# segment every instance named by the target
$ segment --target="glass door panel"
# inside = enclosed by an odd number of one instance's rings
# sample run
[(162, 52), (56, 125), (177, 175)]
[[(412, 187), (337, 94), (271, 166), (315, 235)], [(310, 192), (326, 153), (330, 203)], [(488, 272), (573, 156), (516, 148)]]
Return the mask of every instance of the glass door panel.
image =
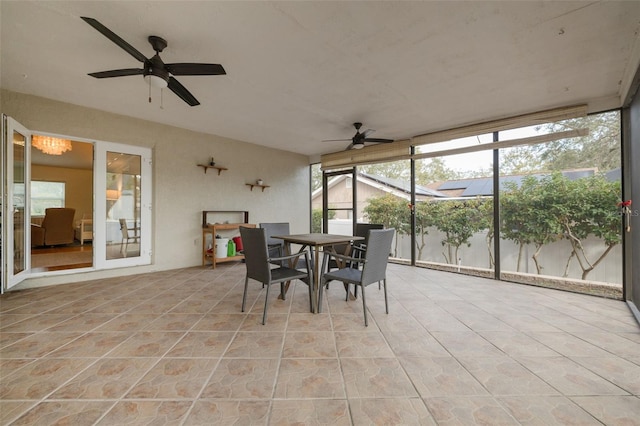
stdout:
[(29, 224), (29, 189), (27, 183), (28, 176), (30, 137), (28, 130), (7, 116), (6, 121), (7, 140), (6, 159), (7, 180), (6, 191), (6, 209), (5, 213), (7, 218), (5, 234), (6, 238), (6, 263), (7, 267), (6, 274), (3, 278), (6, 284), (6, 288), (10, 288), (23, 280), (26, 276), (29, 266), (28, 250), (30, 234)]
[(107, 151), (106, 184), (106, 246), (107, 259), (114, 259), (140, 256), (141, 210), (141, 171), (142, 157), (139, 155)]
[(325, 214), (323, 222), (327, 226), (323, 226), (323, 231), (330, 234), (347, 235), (354, 235), (355, 229), (355, 205), (354, 200), (356, 196), (355, 173), (355, 168), (346, 170), (323, 173), (323, 203)]
[(151, 149), (107, 142), (96, 142), (95, 175), (95, 215), (96, 221), (94, 225), (95, 239), (94, 247), (96, 268), (100, 269), (125, 266), (146, 265), (151, 263), (151, 193), (152, 189), (151, 160)]

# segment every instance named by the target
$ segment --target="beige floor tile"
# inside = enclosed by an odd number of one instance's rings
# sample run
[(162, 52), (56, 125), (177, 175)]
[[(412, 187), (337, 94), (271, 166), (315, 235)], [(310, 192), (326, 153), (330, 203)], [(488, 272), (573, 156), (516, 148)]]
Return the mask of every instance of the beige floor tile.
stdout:
[(203, 390), (200, 398), (205, 399), (270, 399), (274, 393), (275, 382), (279, 364), (279, 360), (274, 358), (264, 359), (232, 359), (222, 358)]
[(427, 331), (423, 329), (417, 329), (415, 330), (404, 330), (400, 332), (387, 333), (387, 339), (392, 350), (396, 356), (409, 357), (431, 357), (450, 356), (449, 352)]
[(261, 325), (265, 293), (260, 284), (251, 282), (246, 313), (240, 312), (245, 272), (243, 263), (225, 263), (215, 269), (194, 267), (5, 293), (0, 296), (0, 424), (37, 424), (185, 424), (375, 424), (515, 424), (538, 425), (571, 424), (632, 424), (637, 423), (640, 386), (640, 329), (623, 301), (607, 299), (393, 264), (388, 265), (390, 314), (384, 314), (384, 296), (373, 285), (368, 290), (369, 327), (365, 327), (361, 299), (345, 301), (341, 283), (332, 283), (321, 314), (309, 313), (307, 286), (299, 282), (289, 289), (286, 301), (278, 300), (277, 290), (270, 295), (267, 325)]
[(602, 424), (569, 399), (563, 396), (528, 396), (497, 397), (497, 399), (515, 419), (523, 425), (551, 426), (577, 425), (584, 426), (592, 425), (597, 426)]
[(485, 426), (519, 425), (519, 422), (512, 417), (509, 412), (502, 407), (493, 397), (472, 396), (470, 397), (448, 397), (426, 398), (425, 402), (430, 412), (438, 425), (487, 425)]
[(523, 356), (548, 357), (555, 357), (559, 356), (558, 352), (553, 350), (525, 334), (517, 331), (479, 331), (478, 334), (507, 354), (513, 357)]
[(362, 313), (331, 313), (331, 321), (333, 325), (333, 329), (336, 331), (368, 331), (373, 332), (379, 330), (378, 326), (375, 321), (370, 321), (368, 327), (364, 326)]
[(457, 357), (480, 357), (501, 356), (505, 354), (474, 331), (448, 332), (437, 331), (431, 333), (436, 339), (448, 352)]
[(148, 325), (145, 329), (151, 331), (187, 331), (191, 329), (195, 323), (201, 319), (203, 315), (199, 314), (186, 314), (169, 312), (156, 319)]
[(129, 338), (131, 334), (124, 332), (89, 332), (56, 350), (46, 356), (57, 358), (62, 357), (73, 358), (100, 357), (108, 353), (113, 350)]
[(198, 396), (208, 378), (218, 362), (218, 358), (214, 359), (200, 358), (196, 359), (172, 358), (163, 358), (147, 372), (127, 394), (125, 399), (175, 399), (194, 398)]
[(323, 425), (349, 426), (352, 424), (350, 418), (348, 405), (346, 400), (332, 399), (313, 399), (309, 400), (274, 400), (272, 406), (269, 425), (306, 425), (304, 426)]
[(370, 332), (334, 332), (338, 354), (340, 358), (353, 357), (364, 357), (368, 358), (379, 357), (393, 357), (393, 353), (383, 336), (381, 332), (374, 331)]
[(38, 402), (31, 400), (33, 401), (4, 401), (0, 400), (0, 424), (7, 425), (11, 424), (11, 422), (32, 408)]
[(276, 398), (296, 399), (305, 398), (345, 398), (345, 393), (343, 380), (339, 364), (337, 359), (282, 359), (280, 369), (277, 379), (275, 395)]
[(282, 358), (333, 358), (337, 357), (336, 344), (334, 334), (329, 331), (319, 332), (321, 331), (313, 332), (298, 331), (294, 332), (286, 332)]
[(0, 359), (29, 358), (36, 358), (45, 356), (65, 344), (69, 343), (82, 335), (82, 333), (62, 332), (51, 333), (45, 332), (41, 332), (28, 336), (0, 349)]
[(96, 425), (104, 426), (121, 425), (149, 425), (153, 424), (170, 425), (181, 425), (193, 402), (189, 401), (121, 401), (116, 403), (113, 407)]
[(105, 358), (97, 361), (56, 391), (51, 397), (55, 399), (119, 399), (157, 362), (159, 358)]
[[(534, 374), (512, 359), (506, 356), (501, 356), (497, 357), (472, 357), (458, 358), (461, 364), (493, 395), (557, 395), (558, 391)], [(540, 358), (546, 362), (548, 358)]]
[(247, 315), (243, 314), (228, 314), (208, 313), (201, 318), (190, 331), (237, 331)]
[(161, 316), (161, 314), (157, 314), (149, 313), (145, 314), (139, 313), (125, 313), (120, 315), (96, 329), (96, 331), (119, 331), (136, 332), (145, 329), (148, 325)]
[(343, 358), (341, 362), (348, 399), (361, 398), (409, 397), (417, 397), (418, 393), (398, 361), (394, 358)]
[(307, 312), (305, 313), (292, 313), (289, 315), (289, 319), (287, 327), (287, 331), (331, 331), (331, 317), (327, 314), (314, 314)]
[(277, 358), (281, 355), (284, 336), (284, 332), (238, 332), (232, 341), (228, 349), (224, 354), (224, 357), (240, 358)]
[(70, 425), (85, 425), (94, 424), (113, 404), (113, 402), (105, 401), (46, 401), (40, 403), (28, 411), (11, 424), (17, 426), (38, 426), (61, 425), (65, 424)]
[(426, 407), (424, 401), (418, 398), (394, 398), (392, 399), (349, 399), (349, 405), (351, 410), (354, 426), (363, 425), (414, 425), (418, 426), (427, 425), (437, 425)]
[(44, 397), (59, 387), (95, 361), (94, 359), (53, 359), (39, 359), (25, 366), (12, 375), (8, 375), (0, 384), (0, 399), (7, 400), (34, 399), (39, 399)]
[(234, 332), (214, 332), (195, 331), (188, 332), (167, 352), (166, 356), (171, 357), (198, 357), (211, 358), (220, 357), (228, 347), (235, 334)]
[(454, 357), (402, 357), (398, 359), (407, 373), (421, 397), (451, 396), (489, 395), (487, 391)]
[(571, 398), (573, 401), (605, 425), (613, 425), (636, 426), (640, 425), (640, 399), (636, 396), (577, 396)]
[(624, 395), (628, 393), (618, 387), (568, 358), (563, 357), (551, 358), (546, 358), (520, 357), (516, 360), (521, 363), (528, 369), (565, 395)]
[(155, 357), (162, 356), (185, 334), (181, 332), (143, 331), (131, 335), (129, 339), (122, 343), (107, 355), (110, 357)]
[(197, 400), (194, 405), (188, 416), (183, 424), (185, 426), (203, 426), (218, 425), (222, 426), (245, 425), (267, 425), (268, 415), (271, 403), (270, 401), (237, 401), (207, 400)]
[(611, 382), (627, 392), (636, 395), (640, 395), (640, 365), (618, 357), (597, 358), (579, 357), (574, 357), (572, 360), (593, 372), (603, 378)]
[(263, 332), (267, 331), (272, 332), (284, 332), (287, 326), (288, 318), (288, 314), (278, 313), (273, 313), (269, 312), (267, 318), (266, 324), (262, 324), (263, 320), (263, 313), (253, 313), (245, 315), (245, 318), (240, 327), (239, 331), (250, 331)]

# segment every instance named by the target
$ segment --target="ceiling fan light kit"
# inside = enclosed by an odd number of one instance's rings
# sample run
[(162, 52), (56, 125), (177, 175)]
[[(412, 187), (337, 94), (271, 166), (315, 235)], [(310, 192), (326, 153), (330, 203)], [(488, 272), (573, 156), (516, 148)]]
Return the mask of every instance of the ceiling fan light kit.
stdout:
[(84, 21), (143, 64), (143, 68), (122, 69), (98, 72), (87, 74), (95, 78), (108, 78), (135, 75), (142, 75), (149, 86), (162, 89), (168, 88), (190, 106), (195, 106), (201, 103), (173, 76), (188, 75), (225, 75), (226, 71), (222, 65), (218, 64), (196, 63), (173, 63), (165, 64), (159, 55), (168, 45), (166, 40), (153, 34), (147, 38), (156, 54), (152, 57), (147, 58), (135, 48), (110, 30), (94, 18), (81, 17)]

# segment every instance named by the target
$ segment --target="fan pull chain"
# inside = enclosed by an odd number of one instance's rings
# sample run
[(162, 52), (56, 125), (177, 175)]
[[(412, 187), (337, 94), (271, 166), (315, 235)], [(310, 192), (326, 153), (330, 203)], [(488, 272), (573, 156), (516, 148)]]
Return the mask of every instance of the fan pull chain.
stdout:
[(152, 102), (151, 93), (151, 81), (149, 78), (148, 82), (149, 80), (149, 95), (148, 102), (150, 103)]

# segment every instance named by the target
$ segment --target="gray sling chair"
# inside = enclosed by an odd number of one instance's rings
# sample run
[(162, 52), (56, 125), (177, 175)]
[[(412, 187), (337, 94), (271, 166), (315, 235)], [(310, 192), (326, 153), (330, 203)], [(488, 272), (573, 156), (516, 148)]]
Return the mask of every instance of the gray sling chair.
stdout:
[[(388, 304), (386, 278), (386, 270), (392, 242), (395, 230), (391, 228), (382, 230), (370, 230), (369, 233), (367, 248), (363, 258), (351, 257), (335, 254), (326, 255), (323, 261), (323, 266), (322, 270), (326, 270), (328, 260), (330, 256), (344, 261), (347, 266), (336, 271), (327, 272), (322, 276), (319, 289), (318, 302), (318, 312), (320, 313), (322, 309), (322, 297), (323, 289), (327, 281), (334, 280), (343, 282), (348, 289), (348, 284), (353, 284), (362, 288), (362, 296), (365, 326), (368, 326), (365, 290), (365, 286), (382, 281), (384, 290), (385, 304), (385, 310), (388, 315)], [(348, 264), (351, 262), (359, 262), (363, 264), (362, 269), (353, 268)], [(349, 300), (348, 290), (346, 300)]]
[[(265, 229), (266, 238), (270, 257), (274, 257), (283, 256), (285, 252), (284, 241), (277, 238), (273, 238), (274, 235), (290, 235), (290, 224), (287, 222), (277, 222), (275, 223), (259, 223), (259, 227)], [(304, 270), (308, 266), (304, 258), (299, 258), (294, 269)]]
[(298, 279), (306, 283), (309, 287), (309, 299), (310, 311), (313, 312), (312, 286), (311, 275), (308, 267), (303, 271), (285, 266), (290, 261), (297, 263), (298, 258), (303, 256), (308, 266), (308, 254), (307, 250), (292, 255), (272, 257), (269, 254), (265, 229), (261, 228), (254, 228), (240, 227), (240, 232), (243, 244), (246, 268), (247, 272), (245, 280), (241, 312), (245, 311), (249, 278), (253, 279), (263, 284), (266, 288), (265, 302), (262, 325), (266, 323), (270, 284), (280, 284), (281, 298), (285, 300), (285, 282)]

